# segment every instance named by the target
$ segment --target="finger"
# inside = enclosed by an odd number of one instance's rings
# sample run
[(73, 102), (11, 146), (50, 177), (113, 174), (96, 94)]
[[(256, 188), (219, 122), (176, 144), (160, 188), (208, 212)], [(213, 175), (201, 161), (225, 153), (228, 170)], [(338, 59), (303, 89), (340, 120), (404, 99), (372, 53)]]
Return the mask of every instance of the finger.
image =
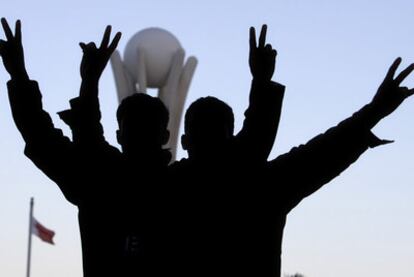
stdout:
[(267, 30), (267, 26), (265, 23), (262, 27), (261, 32), (259, 38), (259, 43), (258, 47), (263, 47), (265, 46), (266, 36)]
[(85, 49), (86, 50), (92, 49), (96, 49), (97, 48), (95, 43), (93, 42), (89, 42), (91, 43), (86, 44)]
[(410, 96), (414, 95), (414, 88), (412, 89), (410, 89), (406, 91), (406, 97), (410, 97)]
[(396, 77), (395, 81), (397, 84), (397, 85), (401, 84), (404, 79), (414, 70), (414, 64), (412, 64), (409, 66), (404, 70)]
[(100, 46), (101, 50), (103, 48), (107, 48), (110, 38), (111, 31), (111, 27), (112, 26), (108, 25), (105, 30), (104, 35)]
[(401, 62), (401, 58), (399, 56), (393, 63), (390, 67), (385, 78), (387, 80), (392, 80), (398, 67)]
[(405, 98), (409, 97), (409, 96), (413, 95), (414, 91), (414, 89), (410, 89), (407, 87), (400, 87), (399, 89), (399, 93), (401, 93), (404, 97)]
[(79, 45), (84, 52), (86, 48), (86, 44), (82, 42), (80, 42)]
[(21, 42), (21, 21), (19, 20), (17, 20), (15, 26), (15, 37), (17, 41)]
[(13, 35), (6, 19), (4, 18), (2, 18), (1, 21), (2, 26), (7, 39), (10, 40), (14, 39), (13, 38)]
[(97, 49), (95, 43), (93, 42), (89, 42), (91, 43), (86, 44), (82, 42), (80, 43), (79, 44), (82, 49), (84, 53), (90, 51), (96, 50)]
[(250, 45), (250, 49), (255, 49), (257, 47), (256, 44), (256, 34), (255, 29), (254, 27), (250, 27), (250, 34), (249, 39)]
[(121, 38), (122, 34), (121, 32), (117, 32), (114, 38), (109, 46), (109, 49), (112, 53), (115, 50), (118, 45), (119, 42)]
[(267, 44), (265, 47), (265, 51), (266, 50), (270, 52), (272, 51), (272, 45), (271, 44)]

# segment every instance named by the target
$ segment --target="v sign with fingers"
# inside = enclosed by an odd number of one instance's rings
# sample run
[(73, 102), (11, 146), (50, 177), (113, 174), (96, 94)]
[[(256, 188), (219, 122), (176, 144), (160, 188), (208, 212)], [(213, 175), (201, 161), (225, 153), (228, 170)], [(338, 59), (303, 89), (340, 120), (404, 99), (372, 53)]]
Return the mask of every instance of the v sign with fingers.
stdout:
[[(98, 86), (99, 80), (112, 54), (116, 48), (121, 37), (121, 33), (117, 32), (111, 42), (110, 38), (111, 34), (111, 26), (108, 25), (105, 30), (99, 49), (93, 41), (87, 44), (81, 42), (79, 44), (83, 51), (83, 55), (80, 67), (80, 72), (82, 79), (79, 97), (71, 100), (71, 105), (72, 109), (59, 112), (61, 119), (70, 126), (74, 134), (87, 133), (90, 137), (83, 138), (78, 135), (74, 140), (81, 141), (79, 140), (91, 141), (91, 137), (96, 140), (97, 136), (89, 135), (92, 134), (102, 136), (102, 127), (99, 122), (101, 115), (100, 115), (98, 95)], [(77, 126), (87, 126), (88, 132), (80, 132), (74, 128)], [(77, 119), (78, 123), (74, 123)]]
[(21, 27), (21, 23), (18, 19), (15, 24), (15, 33), (14, 37), (13, 34), (6, 19), (2, 17), (1, 22), (6, 38), (6, 40), (0, 40), (0, 55), (2, 58), (4, 66), (7, 71), (10, 75), (12, 79), (29, 79), (25, 68), (24, 57), (24, 53), (22, 44)]
[(81, 76), (83, 80), (88, 80), (97, 82), (101, 76), (112, 54), (116, 48), (121, 37), (121, 33), (117, 32), (111, 43), (110, 40), (111, 30), (111, 26), (107, 26), (99, 48), (98, 49), (93, 41), (87, 44), (82, 42), (79, 44), (83, 51), (83, 56), (80, 69)]
[(273, 75), (275, 68), (275, 62), (277, 51), (273, 49), (271, 44), (266, 44), (267, 25), (263, 25), (261, 31), (259, 38), (258, 44), (256, 44), (256, 32), (254, 27), (250, 27), (250, 48), (249, 61), (250, 69), (254, 79), (262, 81), (270, 81)]
[(379, 88), (371, 103), (374, 108), (379, 112), (382, 118), (390, 114), (396, 110), (402, 102), (410, 96), (414, 94), (414, 88), (410, 89), (406, 87), (401, 87), (401, 84), (404, 80), (414, 69), (414, 64), (409, 65), (407, 68), (400, 72), (397, 77), (394, 78), (397, 69), (401, 62), (401, 58), (397, 58), (390, 67), (386, 76)]

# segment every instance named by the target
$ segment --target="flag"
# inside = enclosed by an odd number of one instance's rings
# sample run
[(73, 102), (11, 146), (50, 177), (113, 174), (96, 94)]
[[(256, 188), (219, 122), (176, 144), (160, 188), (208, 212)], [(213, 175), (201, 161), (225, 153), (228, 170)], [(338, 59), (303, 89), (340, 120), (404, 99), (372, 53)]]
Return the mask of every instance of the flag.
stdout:
[(32, 234), (36, 235), (38, 237), (43, 241), (50, 244), (54, 245), (53, 238), (55, 234), (55, 232), (45, 227), (41, 224), (33, 217), (32, 218), (32, 226), (31, 231), (32, 229)]

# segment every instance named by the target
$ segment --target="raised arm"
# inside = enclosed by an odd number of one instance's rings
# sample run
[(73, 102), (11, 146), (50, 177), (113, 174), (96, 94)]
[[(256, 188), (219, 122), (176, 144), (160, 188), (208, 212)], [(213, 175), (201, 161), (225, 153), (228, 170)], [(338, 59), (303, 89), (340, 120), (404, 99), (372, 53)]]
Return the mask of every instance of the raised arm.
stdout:
[(24, 56), (21, 34), (21, 24), (19, 20), (16, 23), (14, 37), (6, 19), (2, 18), (1, 22), (7, 40), (0, 40), (0, 53), (5, 68), (10, 75), (11, 79), (8, 83), (9, 97), (13, 118), (27, 145), (34, 143), (42, 143), (45, 139), (49, 139), (53, 138), (60, 141), (69, 141), (67, 138), (63, 137), (62, 132), (54, 127), (51, 119), (48, 113), (44, 111), (42, 107), (41, 94), (38, 87), (37, 82), (30, 80), (25, 67)]
[(301, 200), (314, 192), (337, 176), (359, 158), (368, 148), (391, 142), (386, 140), (381, 140), (371, 133), (370, 129), (374, 127), (379, 121), (395, 111), (404, 100), (414, 93), (414, 90), (404, 87), (400, 87), (401, 82), (414, 70), (413, 64), (403, 71), (394, 79), (395, 72), (402, 59), (398, 58), (393, 64), (371, 103), (365, 106), (351, 117), (343, 121), (323, 134), (314, 138), (304, 145), (294, 148), (289, 152), (268, 163), (266, 177), (279, 184), (277, 188), (287, 203), (286, 208), (289, 210), (298, 204)]
[(61, 130), (55, 128), (49, 114), (42, 107), (41, 94), (37, 82), (30, 80), (25, 68), (24, 55), (21, 34), (21, 26), (20, 21), (16, 22), (14, 37), (6, 20), (2, 17), (1, 22), (6, 36), (6, 40), (0, 40), (0, 53), (5, 68), (10, 75), (11, 79), (8, 83), (8, 94), (13, 118), (26, 144), (25, 153), (46, 175), (58, 184), (67, 199), (72, 203), (76, 203), (78, 199), (78, 190), (72, 186), (75, 177), (73, 171), (76, 164), (72, 144), (68, 138), (64, 136)]
[(254, 27), (250, 27), (250, 46), (249, 63), (251, 72), (253, 77), (249, 100), (249, 106), (245, 113), (245, 118), (242, 129), (236, 136), (236, 151), (242, 158), (250, 163), (263, 163), (267, 160), (274, 143), (279, 123), (285, 87), (278, 83), (271, 81), (275, 68), (275, 63), (277, 52), (272, 48), (271, 44), (266, 44), (266, 38), (267, 26), (263, 25), (257, 45), (256, 43), (256, 36)]
[(82, 80), (79, 97), (75, 98), (70, 101), (71, 109), (59, 113), (60, 117), (70, 126), (73, 134), (73, 141), (77, 144), (89, 147), (95, 147), (104, 144), (108, 144), (105, 140), (102, 126), (100, 123), (101, 115), (99, 105), (98, 90), (99, 80), (112, 54), (117, 46), (121, 36), (119, 31), (110, 43), (111, 26), (107, 26), (99, 48), (98, 49), (93, 41), (87, 44), (81, 42), (80, 45), (83, 51), (83, 55), (81, 63), (80, 70)]

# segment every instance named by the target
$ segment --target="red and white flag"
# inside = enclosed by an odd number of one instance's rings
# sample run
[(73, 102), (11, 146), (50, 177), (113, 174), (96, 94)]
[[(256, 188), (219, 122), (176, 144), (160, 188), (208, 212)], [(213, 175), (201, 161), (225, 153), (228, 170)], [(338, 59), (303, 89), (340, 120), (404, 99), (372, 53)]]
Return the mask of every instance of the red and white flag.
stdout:
[(45, 227), (36, 220), (33, 215), (34, 202), (34, 198), (32, 197), (31, 196), (30, 203), (29, 222), (28, 247), (26, 277), (30, 277), (31, 261), (32, 235), (36, 235), (38, 237), (43, 241), (50, 244), (54, 245), (53, 236), (54, 238), (55, 232)]
[(55, 232), (45, 227), (41, 224), (33, 217), (32, 218), (32, 226), (31, 231), (32, 229), (32, 234), (36, 235), (38, 237), (43, 241), (50, 244), (54, 245), (53, 238), (55, 234)]

